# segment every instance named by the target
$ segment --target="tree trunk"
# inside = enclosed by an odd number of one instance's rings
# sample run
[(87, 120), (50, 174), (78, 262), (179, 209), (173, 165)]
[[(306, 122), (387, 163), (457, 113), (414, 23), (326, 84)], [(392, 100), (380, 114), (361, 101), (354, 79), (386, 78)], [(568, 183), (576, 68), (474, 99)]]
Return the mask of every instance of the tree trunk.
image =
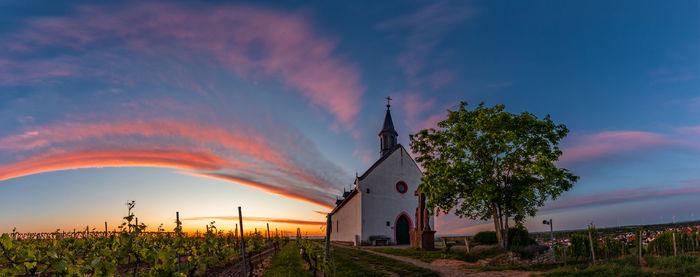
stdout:
[(509, 235), (509, 230), (508, 215), (505, 215), (505, 219), (504, 217), (505, 222), (504, 229), (504, 233), (505, 249), (509, 249), (510, 248)]
[(499, 218), (497, 209), (495, 203), (492, 203), (491, 206), (493, 217), (494, 224), (497, 238), (500, 246), (505, 249), (505, 247), (501, 234), (500, 218)]

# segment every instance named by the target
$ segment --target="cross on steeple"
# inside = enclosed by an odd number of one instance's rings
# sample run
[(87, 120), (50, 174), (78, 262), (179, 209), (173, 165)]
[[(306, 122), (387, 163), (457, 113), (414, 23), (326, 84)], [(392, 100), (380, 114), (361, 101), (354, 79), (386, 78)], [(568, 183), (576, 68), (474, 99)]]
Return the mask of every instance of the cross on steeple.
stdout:
[(388, 110), (390, 107), (390, 101), (394, 99), (389, 98), (391, 97), (389, 96), (388, 95), (385, 99), (387, 100), (387, 104), (386, 106)]

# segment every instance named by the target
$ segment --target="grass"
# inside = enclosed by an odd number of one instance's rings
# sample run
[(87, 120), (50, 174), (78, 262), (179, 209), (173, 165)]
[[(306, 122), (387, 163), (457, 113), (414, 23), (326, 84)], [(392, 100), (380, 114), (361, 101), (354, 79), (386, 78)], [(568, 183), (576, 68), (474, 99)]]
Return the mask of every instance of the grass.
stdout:
[(677, 276), (685, 276), (696, 275), (700, 274), (700, 256), (696, 255), (685, 254), (673, 257), (654, 257), (650, 256), (645, 258), (648, 266), (657, 269), (663, 270)]
[(295, 243), (287, 243), (273, 259), (271, 265), (264, 271), (264, 276), (268, 277), (286, 276), (310, 276), (310, 273), (306, 271), (303, 265), (303, 261), (298, 248)]
[(429, 263), (437, 259), (452, 259), (461, 260), (467, 262), (475, 262), (482, 259), (495, 257), (504, 252), (500, 249), (496, 247), (484, 250), (467, 254), (463, 251), (443, 250), (427, 250), (411, 248), (382, 248), (372, 249), (375, 251), (393, 255), (409, 257), (421, 260)]
[(364, 251), (339, 247), (332, 247), (333, 266), (336, 271), (332, 275), (341, 277), (344, 276), (389, 276), (388, 272), (394, 273), (400, 276), (439, 276), (438, 272), (426, 269), (407, 263), (377, 255), (369, 253)]
[(525, 266), (521, 265), (505, 266), (469, 266), (465, 265), (461, 267), (469, 270), (478, 271), (504, 271), (508, 270), (531, 271), (546, 271), (554, 269), (560, 265), (554, 264), (542, 264), (540, 265), (535, 265)]
[(694, 276), (700, 273), (700, 256), (686, 255), (682, 255), (674, 257), (645, 257), (648, 267), (642, 268), (639, 267), (634, 256), (630, 256), (594, 265), (589, 264), (573, 265), (561, 267), (553, 271), (539, 276), (553, 277), (560, 276), (573, 276), (577, 277), (596, 276)]

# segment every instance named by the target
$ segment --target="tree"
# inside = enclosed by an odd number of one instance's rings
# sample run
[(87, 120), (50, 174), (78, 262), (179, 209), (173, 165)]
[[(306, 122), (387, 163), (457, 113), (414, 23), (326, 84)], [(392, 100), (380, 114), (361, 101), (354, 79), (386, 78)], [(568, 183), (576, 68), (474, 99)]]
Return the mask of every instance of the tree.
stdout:
[(568, 133), (566, 125), (555, 125), (548, 114), (542, 121), (529, 112), (515, 114), (504, 112), (504, 105), (485, 107), (483, 102), (473, 110), (468, 110), (466, 101), (461, 103), (457, 111), (448, 111), (448, 118), (438, 123), (439, 129), (426, 129), (410, 136), (412, 151), (418, 155), (416, 161), (426, 170), (419, 189), (428, 197), (427, 205), (438, 212), (449, 213), (453, 208), (456, 215), (473, 219), (493, 220), (499, 243), (505, 249), (509, 249), (508, 240), (509, 219), (521, 224), (528, 216), (535, 216), (538, 207), (542, 206), (547, 199), (554, 199), (571, 188), (578, 178), (566, 169), (559, 168), (554, 163), (563, 154), (557, 145)]

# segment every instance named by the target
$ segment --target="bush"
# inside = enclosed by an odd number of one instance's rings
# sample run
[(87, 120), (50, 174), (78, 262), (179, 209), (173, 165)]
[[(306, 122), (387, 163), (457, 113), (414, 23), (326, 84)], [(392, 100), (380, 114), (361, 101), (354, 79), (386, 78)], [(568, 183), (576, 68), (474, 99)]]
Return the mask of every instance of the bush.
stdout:
[(491, 245), (496, 244), (498, 243), (498, 239), (495, 231), (483, 231), (478, 233), (473, 237), (473, 241), (478, 244), (485, 245)]
[(529, 236), (529, 233), (525, 227), (519, 224), (518, 226), (510, 228), (508, 232), (509, 240), (509, 245), (513, 247), (523, 247), (531, 245), (536, 244), (535, 240)]

